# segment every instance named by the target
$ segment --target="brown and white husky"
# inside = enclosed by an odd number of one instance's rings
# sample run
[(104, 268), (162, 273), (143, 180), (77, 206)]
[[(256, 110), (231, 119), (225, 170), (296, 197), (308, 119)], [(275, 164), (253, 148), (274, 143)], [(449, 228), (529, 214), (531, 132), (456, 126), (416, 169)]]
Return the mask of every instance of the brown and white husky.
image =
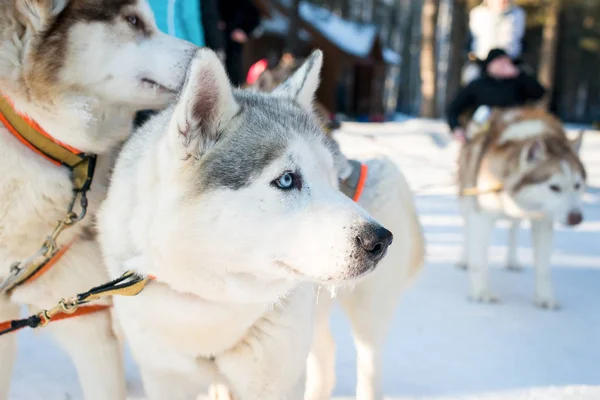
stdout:
[[(576, 226), (583, 221), (581, 199), (586, 183), (586, 171), (578, 156), (582, 134), (574, 141), (569, 140), (560, 121), (545, 111), (535, 108), (518, 108), (503, 110), (494, 110), (488, 120), (481, 126), (472, 121), (467, 130), (472, 139), (460, 151), (458, 174), (461, 206), (465, 220), (464, 261), (470, 275), (472, 300), (490, 302), (497, 300), (490, 289), (488, 269), (488, 249), (492, 230), (497, 220), (506, 218), (516, 221), (526, 219), (531, 221), (532, 230), (535, 274), (535, 304), (544, 308), (557, 308), (550, 276), (550, 266), (554, 221), (569, 226)], [(516, 225), (512, 225), (509, 264), (515, 264), (515, 241)]]

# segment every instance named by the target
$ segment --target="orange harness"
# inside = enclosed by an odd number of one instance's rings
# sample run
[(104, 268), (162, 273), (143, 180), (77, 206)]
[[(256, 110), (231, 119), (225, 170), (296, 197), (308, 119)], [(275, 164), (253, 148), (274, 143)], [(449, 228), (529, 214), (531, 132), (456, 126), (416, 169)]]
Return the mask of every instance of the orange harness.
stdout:
[(368, 167), (365, 163), (361, 163), (360, 170), (360, 174), (357, 186), (353, 197), (353, 201), (358, 203), (362, 195), (367, 178), (368, 174)]
[[(84, 217), (87, 206), (86, 194), (91, 185), (96, 160), (94, 155), (88, 155), (77, 149), (61, 142), (51, 136), (34, 121), (27, 116), (17, 112), (14, 108), (12, 102), (0, 93), (0, 121), (13, 136), (24, 145), (56, 166), (63, 166), (70, 170), (74, 193), (73, 200), (69, 207), (66, 217), (58, 223), (52, 235), (48, 237), (38, 252), (23, 263), (15, 263), (11, 268), (9, 276), (0, 283), (0, 294), (9, 293), (14, 289), (22, 284), (36, 280), (56, 264), (69, 249), (73, 242), (59, 248), (55, 242), (63, 230), (73, 225)], [(16, 320), (0, 322), (0, 335), (20, 329), (27, 326), (44, 325), (44, 321), (49, 322), (39, 315), (25, 320)], [(80, 307), (72, 312), (59, 315), (53, 320), (64, 319), (88, 314), (104, 310), (110, 306), (103, 305)], [(79, 196), (81, 211), (78, 215), (73, 212), (75, 201)]]

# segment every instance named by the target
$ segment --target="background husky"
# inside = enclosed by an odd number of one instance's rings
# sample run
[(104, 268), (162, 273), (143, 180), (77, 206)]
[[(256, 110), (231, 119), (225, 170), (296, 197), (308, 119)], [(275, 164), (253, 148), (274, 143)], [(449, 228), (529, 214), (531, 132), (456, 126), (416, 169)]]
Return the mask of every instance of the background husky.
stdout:
[(225, 383), (239, 399), (274, 400), (303, 398), (305, 361), (311, 344), (315, 283), (333, 285), (355, 279), (374, 269), (392, 241), (392, 234), (337, 189), (338, 154), (334, 145), (325, 137), (311, 109), (322, 61), (321, 52), (315, 52), (298, 72), (271, 95), (233, 89), (217, 56), (209, 50), (199, 50), (190, 66), (187, 81), (176, 105), (156, 116), (134, 134), (121, 153), (99, 221), (101, 243), (113, 277), (130, 268), (158, 277), (138, 297), (114, 301), (125, 333), (141, 371), (146, 392), (150, 399), (191, 399), (213, 382)]
[[(350, 320), (354, 336), (357, 353), (357, 381), (356, 396), (358, 400), (383, 399), (382, 376), (382, 359), (384, 347), (392, 317), (401, 293), (422, 266), (424, 257), (424, 239), (410, 188), (404, 176), (393, 162), (384, 156), (365, 160), (369, 168), (367, 182), (359, 202), (362, 207), (394, 232), (396, 243), (390, 250), (375, 272), (360, 282), (352, 289), (339, 289), (336, 296)], [(308, 362), (306, 400), (321, 400), (330, 399), (335, 383), (335, 348), (330, 330), (329, 323), (333, 299), (327, 290), (319, 291), (314, 344)], [(266, 70), (256, 82), (256, 88), (270, 93), (297, 69), (300, 63), (297, 59), (285, 56), (273, 70)], [(355, 165), (344, 157), (344, 167), (341, 171), (343, 179)], [(316, 103), (316, 111), (323, 119), (327, 118), (327, 113), (322, 106)]]
[[(581, 199), (584, 190), (586, 177), (585, 170), (577, 155), (581, 142), (582, 134), (573, 144), (569, 141), (561, 123), (554, 117), (542, 110), (525, 108), (506, 110), (496, 110), (490, 118), (488, 127), (474, 137), (471, 142), (462, 149), (459, 159), (459, 183), (462, 206), (466, 221), (465, 253), (471, 280), (471, 297), (478, 301), (496, 301), (489, 289), (487, 253), (491, 231), (497, 218), (530, 219), (532, 226), (535, 274), (535, 304), (545, 308), (556, 308), (549, 270), (552, 244), (554, 220), (571, 227), (582, 222)], [(469, 129), (478, 129), (473, 125)]]
[[(108, 277), (102, 264), (99, 249), (93, 240), (92, 224), (94, 211), (103, 196), (109, 160), (108, 153), (129, 134), (134, 111), (141, 108), (165, 106), (181, 84), (194, 48), (190, 45), (157, 32), (149, 6), (142, 0), (13, 0), (0, 2), (0, 93), (9, 98), (17, 110), (29, 116), (57, 140), (83, 151), (107, 156), (99, 159), (90, 197), (89, 214), (83, 221), (65, 232), (58, 244), (62, 246), (78, 238), (66, 254), (52, 269), (35, 281), (19, 287), (9, 296), (0, 296), (0, 322), (18, 317), (21, 304), (29, 306), (31, 312), (53, 306), (59, 298), (73, 295), (105, 281)], [(73, 194), (68, 169), (52, 164), (22, 144), (0, 123), (0, 280), (6, 277), (12, 262), (24, 259), (34, 253), (54, 228), (56, 221), (63, 218)], [(109, 314), (104, 312), (50, 324), (47, 328), (71, 356), (76, 367), (86, 399), (125, 399), (125, 385), (121, 357)], [(0, 337), (0, 399), (7, 399), (16, 346), (15, 334)]]

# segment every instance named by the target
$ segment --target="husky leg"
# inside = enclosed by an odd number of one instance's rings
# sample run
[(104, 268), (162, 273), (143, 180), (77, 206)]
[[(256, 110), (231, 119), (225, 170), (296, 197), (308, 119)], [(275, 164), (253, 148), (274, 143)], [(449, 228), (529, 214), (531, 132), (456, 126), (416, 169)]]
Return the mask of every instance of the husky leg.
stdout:
[(382, 363), (383, 349), (397, 303), (397, 296), (383, 295), (379, 290), (372, 290), (362, 291), (360, 286), (371, 282), (360, 282), (355, 291), (340, 297), (340, 301), (351, 323), (357, 355), (357, 377), (356, 400), (383, 400), (383, 389), (382, 385), (383, 367)]
[(489, 282), (488, 253), (491, 234), (494, 226), (495, 218), (486, 213), (474, 211), (469, 213), (467, 220), (467, 236), (469, 240), (467, 243), (467, 252), (470, 278), (471, 282), (471, 300), (479, 302), (496, 302), (497, 300), (492, 294), (489, 287)]
[(335, 383), (335, 343), (332, 336), (330, 328), (330, 317), (333, 300), (329, 292), (325, 289), (321, 289), (317, 298), (317, 304), (315, 320), (315, 331), (311, 349), (307, 361), (305, 400), (330, 400)]
[(460, 211), (462, 215), (464, 223), (463, 230), (463, 240), (460, 259), (456, 265), (459, 269), (464, 270), (468, 270), (468, 259), (467, 248), (469, 241), (469, 235), (467, 222), (468, 216), (471, 211), (468, 208), (472, 207), (470, 199), (459, 199), (459, 205)]
[(540, 307), (550, 309), (557, 309), (558, 305), (555, 301), (550, 271), (552, 243), (553, 241), (553, 221), (546, 219), (532, 221), (532, 236), (534, 257), (535, 279), (535, 304)]
[(124, 363), (121, 345), (113, 330), (112, 319), (109, 310), (99, 312), (49, 324), (47, 328), (55, 337), (57, 341), (69, 354), (75, 365), (85, 400), (104, 400), (109, 399), (122, 400), (126, 398)]
[[(2, 361), (0, 363), (0, 400), (8, 400), (10, 385), (17, 350), (16, 333), (0, 336), (0, 353)], [(19, 317), (19, 306), (10, 302), (4, 295), (0, 299), (0, 321), (12, 320)]]
[(519, 266), (517, 258), (518, 240), (518, 236), (520, 225), (520, 220), (511, 221), (511, 225), (509, 229), (508, 236), (508, 245), (507, 260), (506, 265), (508, 270), (516, 272), (520, 271), (522, 268)]

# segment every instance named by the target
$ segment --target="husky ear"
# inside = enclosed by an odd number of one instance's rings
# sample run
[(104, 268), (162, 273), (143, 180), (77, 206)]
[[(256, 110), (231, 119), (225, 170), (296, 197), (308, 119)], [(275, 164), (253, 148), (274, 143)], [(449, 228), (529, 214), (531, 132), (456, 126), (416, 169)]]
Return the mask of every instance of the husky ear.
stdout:
[(585, 131), (583, 129), (578, 132), (578, 136), (574, 139), (570, 141), (572, 147), (575, 153), (579, 155), (581, 148)]
[(298, 70), (287, 80), (283, 83), (274, 91), (274, 95), (284, 96), (293, 99), (306, 109), (312, 111), (312, 105), (315, 93), (319, 84), (319, 76), (322, 65), (323, 56), (321, 50), (315, 50)]
[(540, 139), (536, 139), (523, 148), (521, 155), (521, 160), (527, 164), (541, 160), (545, 157), (546, 151), (544, 142)]
[(59, 14), (65, 9), (69, 2), (69, 0), (16, 0), (17, 8), (18, 10), (27, 22), (36, 32), (40, 32), (47, 28), (58, 14)]
[(192, 156), (198, 157), (205, 153), (218, 139), (222, 129), (236, 114), (240, 108), (234, 100), (232, 89), (225, 70), (218, 57), (213, 51), (206, 49), (200, 49), (196, 53), (189, 66), (188, 73), (171, 121), (170, 140), (171, 146), (185, 158)]

